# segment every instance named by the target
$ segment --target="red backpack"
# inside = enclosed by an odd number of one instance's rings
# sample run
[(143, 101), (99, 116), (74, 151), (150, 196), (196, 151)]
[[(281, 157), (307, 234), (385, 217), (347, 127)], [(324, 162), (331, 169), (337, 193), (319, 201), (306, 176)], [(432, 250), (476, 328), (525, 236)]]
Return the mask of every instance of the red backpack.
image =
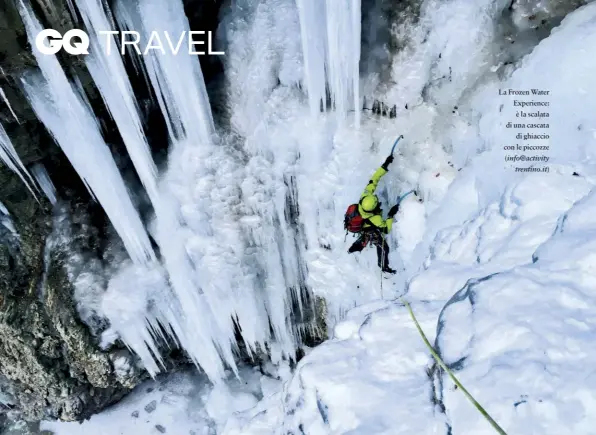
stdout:
[(357, 233), (361, 232), (363, 230), (363, 226), (366, 221), (360, 214), (358, 210), (358, 204), (351, 204), (348, 208), (345, 214), (344, 221), (344, 227), (348, 232)]

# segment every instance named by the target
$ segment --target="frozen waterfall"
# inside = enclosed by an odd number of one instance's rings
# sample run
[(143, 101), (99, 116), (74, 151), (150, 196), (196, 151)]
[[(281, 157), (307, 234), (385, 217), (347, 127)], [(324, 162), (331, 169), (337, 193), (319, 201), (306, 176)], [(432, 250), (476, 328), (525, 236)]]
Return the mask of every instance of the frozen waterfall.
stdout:
[[(161, 291), (155, 291), (160, 281), (142, 280), (147, 286), (140, 290), (150, 293), (160, 314), (156, 317), (160, 323), (170, 325), (176, 338), (193, 359), (214, 380), (223, 377), (222, 360), (235, 371), (234, 354), (238, 352), (235, 334), (240, 331), (247, 352), (252, 353), (274, 339), (286, 354), (293, 353), (294, 341), (287, 319), (289, 312), (285, 279), (280, 272), (280, 253), (275, 250), (272, 227), (262, 225), (257, 233), (247, 238), (247, 230), (240, 217), (247, 212), (242, 210), (239, 185), (242, 179), (243, 167), (231, 153), (231, 139), (216, 135), (206, 90), (198, 58), (191, 56), (151, 52), (137, 66), (144, 68), (155, 93), (169, 131), (170, 147), (167, 170), (163, 175), (159, 189), (172, 219), (165, 219), (157, 208), (153, 228), (170, 282), (170, 290), (163, 281)], [(147, 38), (150, 30), (175, 35), (190, 28), (181, 3), (156, 0), (150, 2), (118, 4), (115, 15), (123, 28), (138, 29)], [(257, 276), (250, 259), (263, 249), (262, 243), (271, 244), (271, 260), (266, 260), (264, 273), (266, 282)], [(117, 332), (140, 354), (147, 354), (145, 346), (146, 340), (136, 335), (132, 338), (129, 326)], [(110, 298), (126, 292), (123, 280), (114, 279), (109, 287)], [(124, 315), (110, 303), (106, 307), (107, 315), (115, 326)], [(139, 328), (143, 327), (144, 317), (137, 316)], [(174, 218), (178, 225), (168, 224)], [(143, 358), (147, 367), (153, 364)], [(121, 274), (134, 273), (122, 269)]]
[[(247, 29), (238, 15), (230, 14), (230, 65), (226, 78), (233, 81), (230, 104), (235, 109), (234, 134), (217, 133), (198, 57), (182, 53), (149, 51), (144, 56), (131, 55), (138, 73), (147, 79), (167, 126), (169, 142), (167, 166), (160, 175), (153, 160), (136, 99), (121, 55), (114, 49), (108, 55), (105, 43), (118, 44), (98, 32), (113, 27), (138, 31), (146, 41), (152, 32), (178, 35), (191, 29), (180, 0), (117, 1), (112, 11), (101, 0), (78, 0), (76, 5), (90, 37), (90, 54), (85, 57), (86, 65), (110, 113), (152, 205), (154, 217), (145, 230), (81, 86), (70, 82), (55, 56), (35, 55), (44, 77), (31, 74), (23, 79), (26, 92), (38, 117), (44, 123), (110, 219), (133, 261), (120, 263), (101, 296), (101, 313), (112, 325), (101, 337), (104, 347), (119, 338), (137, 353), (152, 376), (163, 370), (162, 348), (181, 347), (214, 382), (225, 377), (226, 367), (237, 373), (235, 361), (241, 349), (250, 355), (269, 349), (277, 358), (294, 355), (297, 338), (305, 326), (293, 324), (303, 314), (307, 281), (307, 245), (320, 246), (315, 210), (299, 209), (300, 196), (316, 186), (303, 175), (310, 162), (332, 150), (325, 119), (317, 128), (321, 150), (307, 140), (290, 137), (272, 104), (287, 105), (292, 116), (303, 112), (298, 91), (291, 97), (277, 90), (269, 102), (268, 89), (274, 81), (269, 75), (286, 43), (293, 48), (283, 58), (283, 76), (290, 84), (299, 82), (300, 40), (286, 36), (282, 43), (266, 32), (273, 31), (279, 36), (285, 24), (302, 28), (306, 80), (312, 115), (327, 105), (327, 92), (342, 124), (353, 109), (356, 124), (360, 123), (359, 99), (360, 1), (355, 0), (344, 10), (324, 9), (325, 3), (302, 0), (297, 9), (292, 0), (271, 0), (265, 5), (249, 2), (255, 23), (255, 36), (264, 35), (266, 50), (250, 51), (257, 57), (246, 70), (242, 39), (232, 35), (234, 27), (241, 33)], [(30, 39), (42, 29), (30, 7), (22, 3), (20, 7)], [(51, 183), (40, 170), (37, 177), (50, 193)], [(160, 249), (155, 256), (146, 231), (150, 232)], [(324, 223), (335, 222), (327, 202)], [(296, 122), (292, 135), (298, 131), (309, 116)], [(253, 68), (272, 67), (258, 75)], [(304, 230), (304, 221), (312, 222), (314, 227)], [(283, 137), (286, 146), (280, 147), (277, 139)], [(303, 37), (316, 29), (315, 38)]]

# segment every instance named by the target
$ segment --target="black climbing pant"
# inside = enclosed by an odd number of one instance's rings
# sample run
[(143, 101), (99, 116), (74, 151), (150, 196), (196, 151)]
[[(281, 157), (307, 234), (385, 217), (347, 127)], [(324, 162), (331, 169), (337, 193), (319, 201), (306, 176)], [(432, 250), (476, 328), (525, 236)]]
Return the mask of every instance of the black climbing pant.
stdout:
[(382, 269), (389, 267), (389, 261), (388, 257), (389, 253), (389, 247), (384, 237), (379, 230), (366, 230), (361, 233), (359, 237), (351, 246), (348, 251), (350, 253), (361, 251), (370, 243), (376, 247), (377, 251), (378, 265)]

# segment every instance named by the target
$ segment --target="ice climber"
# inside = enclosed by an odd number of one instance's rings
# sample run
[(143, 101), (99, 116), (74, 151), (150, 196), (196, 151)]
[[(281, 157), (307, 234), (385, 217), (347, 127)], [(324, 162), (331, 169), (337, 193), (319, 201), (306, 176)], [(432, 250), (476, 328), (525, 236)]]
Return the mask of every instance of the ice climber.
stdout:
[(345, 226), (348, 231), (359, 234), (358, 238), (348, 250), (349, 253), (360, 252), (370, 243), (376, 246), (379, 266), (383, 272), (394, 273), (397, 271), (389, 267), (389, 247), (385, 239), (385, 235), (391, 231), (393, 219), (399, 208), (399, 203), (392, 207), (389, 211), (387, 219), (383, 219), (381, 205), (375, 191), (381, 178), (388, 172), (388, 166), (393, 162), (394, 158), (391, 154), (372, 176), (361, 197), (359, 203), (349, 207), (345, 219)]

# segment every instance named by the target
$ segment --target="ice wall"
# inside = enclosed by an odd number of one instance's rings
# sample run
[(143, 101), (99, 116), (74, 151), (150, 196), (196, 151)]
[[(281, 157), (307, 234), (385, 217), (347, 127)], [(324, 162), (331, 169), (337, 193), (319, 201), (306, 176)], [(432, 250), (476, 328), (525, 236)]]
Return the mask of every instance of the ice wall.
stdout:
[[(102, 2), (82, 0), (78, 7), (91, 32), (93, 53), (85, 61), (117, 126), (156, 212), (149, 228), (159, 247), (160, 259), (142, 263), (122, 262), (101, 297), (101, 313), (110, 320), (111, 328), (102, 338), (105, 347), (119, 337), (139, 355), (152, 375), (161, 370), (160, 346), (170, 344), (184, 348), (195, 362), (214, 380), (222, 378), (226, 366), (234, 369), (238, 333), (248, 354), (273, 346), (277, 356), (293, 354), (303, 314), (313, 308), (303, 306), (305, 292), (310, 291), (326, 299), (330, 318), (339, 317), (347, 307), (384, 296), (374, 250), (350, 257), (342, 225), (344, 209), (358, 198), (371, 173), (383, 160), (400, 129), (426, 124), (430, 116), (426, 110), (413, 119), (369, 122), (358, 132), (345, 121), (358, 93), (359, 5), (353, 1), (347, 11), (325, 12), (324, 44), (315, 47), (319, 71), (307, 76), (318, 86), (314, 100), (321, 103), (327, 74), (337, 114), (312, 115), (320, 110), (303, 104), (304, 94), (294, 85), (302, 79), (301, 27), (308, 29), (300, 15), (314, 14), (316, 4), (303, 4), (310, 12), (300, 12), (293, 0), (243, 0), (223, 17), (219, 36), (225, 45), (226, 93), (230, 132), (220, 133), (215, 130), (198, 57), (151, 50), (142, 57), (130, 52), (141, 74), (146, 74), (167, 125), (169, 136), (168, 168), (157, 178), (132, 92), (121, 59), (100, 54), (105, 38), (97, 39), (96, 31), (111, 24)], [(132, 234), (111, 212), (129, 196), (109, 195), (97, 185), (96, 167), (104, 163), (103, 176), (124, 188), (85, 99), (73, 89), (53, 55), (39, 60), (47, 82), (30, 77), (24, 82), (39, 118), (43, 120), (110, 216), (123, 239)], [(141, 31), (144, 47), (151, 31), (179, 35), (190, 28), (181, 3), (152, 0), (148, 2), (119, 2), (114, 12), (120, 28)], [(401, 151), (409, 177), (392, 170), (378, 190), (387, 205), (416, 182), (417, 170), (425, 171), (433, 157), (443, 158), (431, 144), (422, 146), (412, 137)], [(85, 159), (75, 152), (82, 136), (89, 158)], [(31, 13), (23, 6), (30, 31), (35, 29)], [(68, 116), (69, 130), (62, 128), (63, 116)], [(325, 49), (325, 66), (320, 62), (323, 45)], [(125, 221), (131, 213), (121, 213)]]

